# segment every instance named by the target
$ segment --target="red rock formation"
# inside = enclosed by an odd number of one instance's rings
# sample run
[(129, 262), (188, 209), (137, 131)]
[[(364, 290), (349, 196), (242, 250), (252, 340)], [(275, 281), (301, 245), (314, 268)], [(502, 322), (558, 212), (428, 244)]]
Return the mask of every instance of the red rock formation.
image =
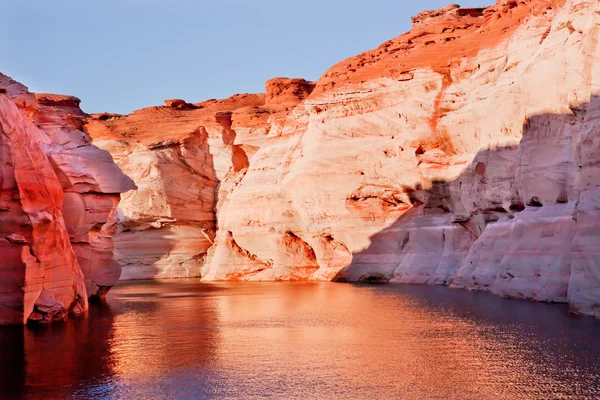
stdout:
[(533, 19), (552, 15), (563, 6), (566, 0), (529, 0), (525, 1), (499, 0), (494, 6), (481, 9), (462, 9), (455, 5), (451, 5), (436, 11), (426, 11), (413, 18), (414, 29), (396, 38), (388, 41), (377, 48), (340, 62), (330, 69), (317, 83), (316, 95), (330, 89), (362, 84), (370, 80), (384, 78), (407, 80), (415, 69), (429, 68), (435, 71), (442, 71), (460, 65), (465, 59), (477, 57), (482, 50), (491, 49), (514, 37), (515, 32)]
[(79, 130), (83, 115), (77, 98), (57, 95), (31, 95), (26, 88), (0, 73), (0, 142), (2, 146), (2, 191), (0, 197), (0, 247), (4, 262), (0, 284), (0, 324), (24, 323), (28, 320), (48, 322), (65, 318), (68, 313), (80, 313), (86, 310), (88, 295), (98, 294), (99, 287), (107, 288), (115, 284), (119, 277), (120, 267), (113, 261), (110, 232), (104, 231), (104, 225), (118, 203), (118, 194), (134, 187), (113, 163), (110, 154), (92, 146), (89, 137)]
[(175, 109), (185, 110), (188, 109), (192, 109), (196, 108), (196, 106), (192, 104), (188, 103), (183, 100), (179, 99), (174, 99), (170, 100), (165, 100), (164, 102), (166, 106)]
[[(119, 258), (122, 265), (129, 263), (129, 277), (201, 275), (205, 280), (291, 280), (295, 279), (369, 281), (441, 284), (488, 291), (509, 297), (569, 303), (575, 312), (600, 316), (600, 235), (597, 231), (600, 177), (598, 121), (600, 10), (598, 3), (580, 0), (499, 1), (492, 7), (466, 10), (454, 5), (415, 16), (413, 30), (374, 49), (336, 64), (314, 85), (303, 80), (269, 80), (266, 95), (238, 95), (226, 100), (198, 103), (193, 111), (154, 106), (125, 117), (91, 120), (85, 128), (146, 191), (125, 198), (117, 244), (127, 256)], [(157, 254), (142, 261), (143, 241), (152, 235)], [(194, 168), (185, 168), (184, 153), (193, 151)], [(201, 135), (190, 148), (181, 142)]]
[(315, 84), (302, 79), (275, 78), (266, 82), (266, 96), (265, 103), (268, 105), (290, 103), (294, 105), (298, 103), (298, 101), (306, 99), (312, 92), (314, 90)]
[(85, 129), (94, 139), (96, 145), (111, 152), (117, 163), (137, 183), (138, 191), (125, 194), (121, 200), (115, 256), (123, 268), (123, 279), (133, 279), (163, 277), (201, 277), (207, 251), (214, 243), (216, 232), (217, 206), (225, 202), (227, 195), (244, 175), (253, 156), (264, 142), (271, 127), (269, 121), (283, 118), (295, 105), (308, 96), (313, 86), (306, 80), (279, 78), (267, 83), (268, 96), (261, 94), (236, 95), (224, 100), (209, 100), (186, 108), (166, 100), (167, 107), (150, 107), (122, 117), (107, 117), (107, 113), (93, 115), (87, 122)]

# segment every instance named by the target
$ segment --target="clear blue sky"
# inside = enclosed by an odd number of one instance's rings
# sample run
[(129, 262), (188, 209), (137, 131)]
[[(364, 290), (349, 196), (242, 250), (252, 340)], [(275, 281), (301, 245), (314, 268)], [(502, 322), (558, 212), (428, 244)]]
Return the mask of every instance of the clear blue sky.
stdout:
[[(449, 4), (450, 0), (306, 0), (300, 1), (272, 0), (0, 0), (3, 18), (0, 24), (0, 71), (27, 85), (32, 91), (71, 94), (82, 98), (82, 108), (89, 113), (105, 111), (125, 113), (148, 106), (162, 104), (163, 99), (180, 98), (193, 102), (211, 98), (224, 98), (236, 93), (263, 92), (266, 79), (278, 76), (297, 77), (315, 80), (332, 65), (350, 56), (374, 47), (410, 29), (410, 17), (424, 9), (433, 9)], [(494, 0), (465, 0), (459, 3), (465, 7), (486, 5)]]

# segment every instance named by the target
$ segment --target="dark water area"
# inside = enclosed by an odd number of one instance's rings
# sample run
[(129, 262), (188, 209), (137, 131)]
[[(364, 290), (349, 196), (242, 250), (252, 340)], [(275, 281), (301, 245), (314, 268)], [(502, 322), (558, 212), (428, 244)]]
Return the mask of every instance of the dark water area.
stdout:
[(92, 307), (88, 315), (46, 328), (0, 328), (0, 398), (87, 399), (262, 399), (600, 399), (600, 320), (569, 315), (565, 306), (523, 302), (441, 287), (394, 285), (373, 286), (327, 283), (293, 284), (200, 283), (194, 280), (125, 283), (112, 290), (106, 305)]

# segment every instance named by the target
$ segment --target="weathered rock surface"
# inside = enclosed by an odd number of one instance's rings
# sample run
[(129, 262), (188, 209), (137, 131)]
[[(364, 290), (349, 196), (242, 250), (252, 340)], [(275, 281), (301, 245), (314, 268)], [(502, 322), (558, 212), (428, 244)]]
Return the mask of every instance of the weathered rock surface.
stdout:
[(124, 277), (201, 276), (207, 280), (335, 280), (443, 284), (469, 289), (486, 290), (507, 297), (569, 303), (574, 312), (600, 316), (600, 121), (599, 83), (600, 79), (600, 4), (584, 0), (498, 1), (492, 8), (468, 9), (452, 6), (419, 14), (413, 20), (413, 30), (374, 49), (336, 64), (314, 84), (299, 80), (271, 80), (264, 95), (242, 95), (195, 104), (196, 109), (153, 107), (127, 116), (91, 119), (85, 128), (142, 189), (124, 198), (116, 243), (119, 262), (130, 271)]
[(118, 204), (120, 193), (134, 188), (133, 182), (124, 176), (112, 160), (110, 154), (93, 146), (89, 137), (80, 130), (83, 114), (79, 108), (79, 100), (75, 97), (55, 95), (33, 95), (22, 85), (0, 73), (0, 164), (2, 168), (0, 200), (0, 253), (3, 257), (0, 272), (0, 324), (17, 324), (29, 321), (48, 322), (65, 318), (68, 313), (81, 313), (87, 309), (88, 296), (102, 294), (118, 280), (121, 267), (113, 260), (111, 232), (106, 224)]
[(109, 151), (123, 171), (135, 181), (139, 190), (123, 195), (117, 216), (118, 229), (115, 241), (115, 257), (123, 268), (122, 279), (201, 277), (207, 252), (215, 240), (217, 224), (217, 205), (225, 202), (226, 195), (245, 173), (253, 156), (266, 139), (271, 126), (269, 121), (281, 118), (310, 93), (313, 87), (310, 83), (299, 79), (277, 78), (267, 83), (268, 96), (261, 94), (236, 95), (226, 100), (210, 100), (190, 106), (183, 106), (177, 101), (166, 100), (167, 107), (150, 107), (122, 117), (104, 113), (94, 115), (87, 122), (85, 128), (93, 137), (96, 145)]
[(186, 109), (193, 109), (197, 107), (192, 104), (188, 103), (181, 99), (173, 99), (169, 100), (165, 100), (164, 102), (166, 106), (175, 109), (185, 110)]

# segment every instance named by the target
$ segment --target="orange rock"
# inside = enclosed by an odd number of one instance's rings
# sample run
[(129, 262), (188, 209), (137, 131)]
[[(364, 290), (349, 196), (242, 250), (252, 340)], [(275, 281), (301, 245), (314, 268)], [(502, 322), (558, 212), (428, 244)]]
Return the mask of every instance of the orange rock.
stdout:
[[(453, 7), (416, 17), (414, 30), (375, 49), (339, 63), (318, 80), (316, 89), (282, 121), (272, 121), (270, 135), (250, 161), (248, 170), (218, 207), (219, 231), (205, 268), (204, 279), (266, 280), (297, 279), (306, 253), (297, 248), (312, 248), (320, 268), (308, 274), (308, 279), (444, 284), (488, 291), (509, 297), (570, 303), (573, 311), (600, 316), (600, 282), (591, 271), (600, 271), (600, 253), (591, 247), (600, 240), (600, 233), (592, 228), (597, 200), (593, 191), (600, 175), (587, 163), (596, 160), (599, 142), (591, 139), (590, 132), (597, 132), (598, 56), (598, 3), (534, 1), (522, 2), (499, 1), (494, 7), (476, 10)], [(291, 233), (297, 238), (293, 244), (285, 238)], [(258, 261), (263, 267), (244, 270)], [(240, 257), (251, 255), (245, 264)]]
[(115, 257), (124, 269), (122, 279), (193, 277), (203, 276), (202, 269), (207, 252), (215, 240), (217, 215), (215, 211), (238, 180), (246, 171), (253, 156), (263, 144), (271, 127), (270, 121), (284, 118), (300, 101), (308, 96), (313, 86), (304, 80), (280, 78), (267, 83), (272, 104), (266, 104), (266, 94), (244, 94), (221, 100), (210, 100), (195, 104), (193, 108), (182, 109), (181, 103), (167, 103), (168, 107), (150, 107), (119, 118), (92, 117), (86, 121), (85, 129), (93, 138), (96, 145), (109, 151), (117, 163), (136, 183), (138, 190), (122, 196), (115, 240)]
[[(90, 231), (102, 232), (103, 225), (118, 203), (118, 193), (134, 188), (133, 184), (113, 163), (110, 154), (92, 146), (90, 138), (78, 129), (85, 114), (78, 108), (79, 100), (70, 96), (30, 94), (25, 87), (0, 73), (0, 145), (2, 149), (2, 180), (0, 228), (3, 232), (0, 247), (4, 260), (3, 277), (0, 281), (0, 324), (17, 324), (29, 321), (46, 322), (64, 319), (68, 313), (78, 313), (86, 311), (88, 295), (93, 295), (107, 268), (116, 269), (118, 265), (108, 266), (104, 264), (82, 265), (70, 241), (85, 242)], [(102, 196), (97, 193), (108, 193), (114, 196), (104, 214), (99, 213), (94, 201), (79, 209), (65, 208), (65, 197), (70, 196)], [(71, 236), (73, 225), (70, 221), (83, 221), (93, 217), (94, 224), (83, 225)], [(111, 286), (118, 280), (118, 268), (110, 279), (101, 283)], [(112, 255), (110, 244), (106, 250)]]
[(183, 100), (179, 99), (174, 99), (170, 100), (164, 100), (165, 105), (168, 107), (175, 109), (184, 110), (197, 108), (192, 104), (188, 103)]
[(122, 116), (121, 114), (112, 113), (108, 113), (104, 112), (106, 113), (91, 114), (90, 117), (94, 119), (103, 120), (107, 120), (111, 119), (123, 117)]
[(454, 4), (435, 11), (425, 11), (413, 18), (414, 29), (396, 38), (386, 42), (377, 48), (347, 59), (335, 65), (320, 78), (315, 89), (315, 96), (325, 91), (350, 85), (359, 85), (372, 79), (387, 78), (397, 79), (418, 68), (430, 68), (435, 71), (441, 71), (456, 66), (466, 58), (475, 58), (480, 51), (493, 48), (511, 37), (518, 28), (528, 19), (552, 14), (564, 4), (566, 0), (534, 0), (522, 1), (500, 0), (494, 6), (478, 9), (462, 9)]
[(276, 78), (266, 81), (266, 104), (274, 104), (289, 103), (296, 104), (309, 96), (312, 92), (314, 90), (315, 84), (302, 79)]
[(455, 5), (416, 15), (412, 31), (332, 67), (314, 84), (303, 80), (277, 78), (266, 83), (266, 94), (248, 94), (198, 103), (193, 111), (154, 106), (120, 118), (87, 120), (86, 129), (100, 147), (109, 150), (119, 165), (134, 179), (141, 190), (124, 196), (118, 216), (117, 259), (129, 278), (200, 276), (206, 280), (326, 280), (439, 284), (488, 291), (507, 297), (569, 303), (574, 312), (600, 316), (599, 192), (598, 98), (600, 77), (599, 28), (600, 4), (575, 0), (500, 0), (492, 7), (463, 9)]

